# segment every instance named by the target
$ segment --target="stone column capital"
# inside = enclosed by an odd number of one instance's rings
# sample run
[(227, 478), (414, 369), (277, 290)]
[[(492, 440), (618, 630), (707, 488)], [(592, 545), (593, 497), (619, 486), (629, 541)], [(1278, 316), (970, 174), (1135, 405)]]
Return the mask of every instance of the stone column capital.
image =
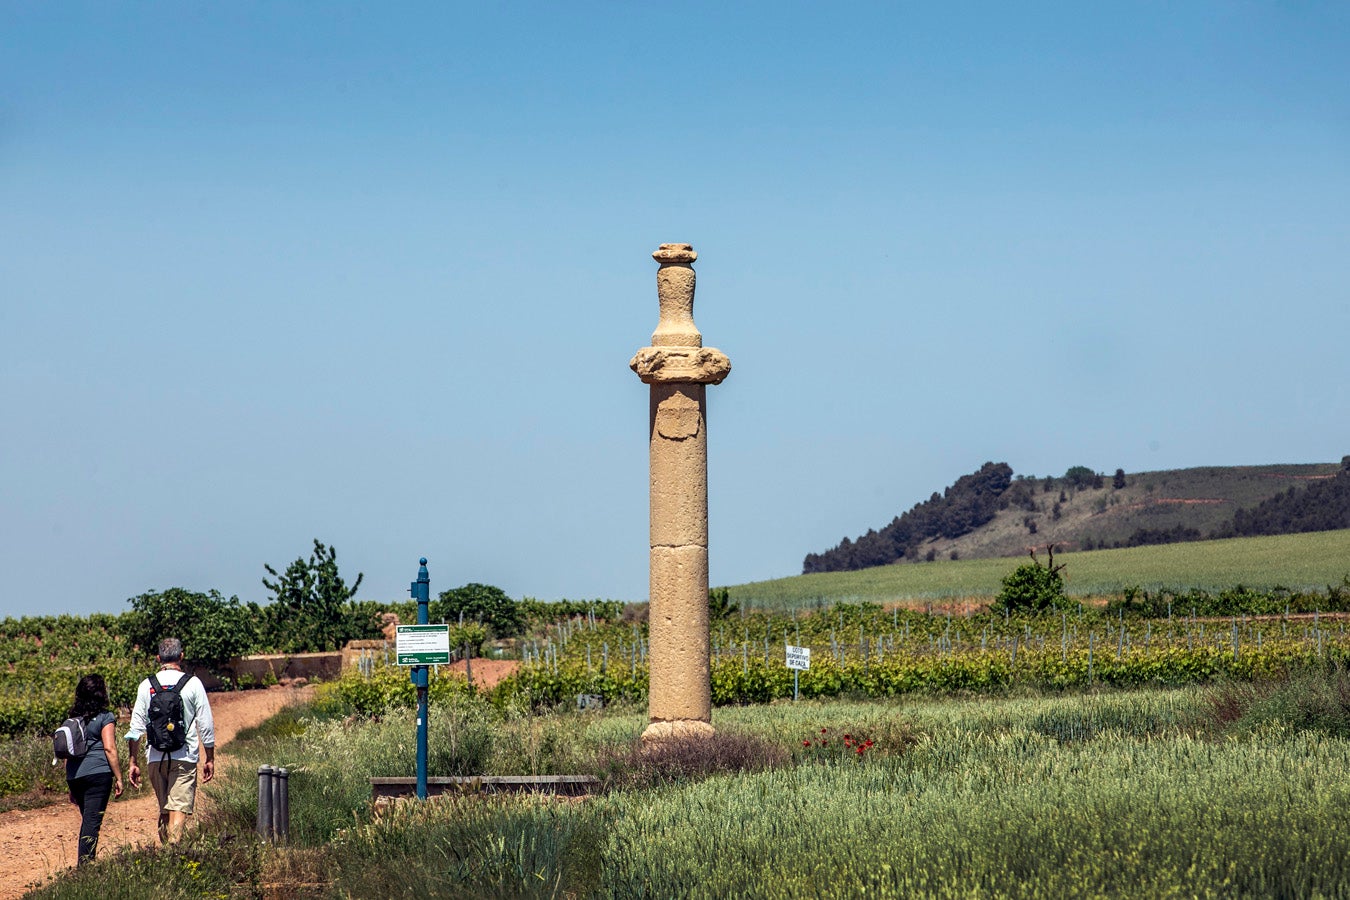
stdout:
[(662, 243), (652, 255), (655, 260), (663, 265), (672, 264), (686, 264), (694, 262), (699, 254), (693, 250), (692, 245), (685, 243)]
[(707, 347), (652, 347), (641, 348), (630, 361), (630, 366), (644, 384), (670, 383), (686, 383), (719, 384), (726, 378), (732, 368), (729, 358), (718, 349)]
[(696, 277), (692, 264), (698, 255), (689, 244), (667, 243), (662, 245), (651, 255), (660, 265), (657, 275), (657, 285), (660, 315), (657, 327), (652, 336), (652, 345), (658, 347), (702, 347), (702, 337), (694, 321), (693, 312)]

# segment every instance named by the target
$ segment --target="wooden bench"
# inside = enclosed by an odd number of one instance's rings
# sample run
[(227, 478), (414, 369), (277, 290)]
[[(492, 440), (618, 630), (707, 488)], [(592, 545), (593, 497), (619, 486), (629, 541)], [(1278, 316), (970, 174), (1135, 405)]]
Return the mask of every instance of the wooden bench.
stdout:
[[(576, 796), (594, 793), (601, 781), (593, 776), (579, 775), (485, 776), (427, 776), (427, 796), (459, 792), (508, 793), (543, 793)], [(370, 777), (373, 798), (415, 796), (418, 779), (414, 777)]]

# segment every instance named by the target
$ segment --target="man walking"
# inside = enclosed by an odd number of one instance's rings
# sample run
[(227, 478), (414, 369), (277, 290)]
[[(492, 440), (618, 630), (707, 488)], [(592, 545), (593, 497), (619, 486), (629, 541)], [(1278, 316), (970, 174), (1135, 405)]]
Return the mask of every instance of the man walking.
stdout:
[(160, 671), (140, 683), (127, 736), (130, 765), (127, 777), (134, 788), (141, 789), (141, 773), (137, 764), (140, 739), (148, 735), (147, 772), (159, 804), (158, 830), (161, 843), (177, 841), (182, 835), (187, 819), (194, 812), (199, 744), (204, 758), (201, 769), (201, 780), (208, 783), (214, 776), (214, 724), (206, 691), (200, 680), (182, 671), (183, 646), (178, 638), (165, 638), (160, 642), (157, 657)]

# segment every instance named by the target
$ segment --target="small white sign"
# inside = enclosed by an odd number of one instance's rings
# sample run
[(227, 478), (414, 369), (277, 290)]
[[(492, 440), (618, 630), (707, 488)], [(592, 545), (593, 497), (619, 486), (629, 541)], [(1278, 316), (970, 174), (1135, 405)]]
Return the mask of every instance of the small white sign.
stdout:
[(799, 647), (791, 645), (786, 645), (786, 664), (788, 668), (793, 669), (805, 670), (810, 668), (810, 654), (811, 652), (809, 647)]
[(448, 625), (401, 625), (397, 627), (396, 656), (398, 665), (425, 665), (448, 664), (450, 651), (449, 644)]

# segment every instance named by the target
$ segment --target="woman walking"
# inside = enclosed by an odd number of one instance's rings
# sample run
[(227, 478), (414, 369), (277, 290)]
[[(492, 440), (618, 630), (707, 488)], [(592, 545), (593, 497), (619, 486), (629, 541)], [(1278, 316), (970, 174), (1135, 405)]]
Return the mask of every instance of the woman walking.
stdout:
[(115, 741), (115, 715), (110, 711), (106, 685), (101, 675), (91, 674), (79, 679), (69, 716), (80, 720), (84, 726), (88, 750), (84, 756), (67, 760), (67, 777), (71, 801), (81, 809), (82, 819), (78, 848), (78, 864), (83, 865), (94, 857), (103, 818), (110, 796), (120, 797), (123, 792), (123, 782)]

